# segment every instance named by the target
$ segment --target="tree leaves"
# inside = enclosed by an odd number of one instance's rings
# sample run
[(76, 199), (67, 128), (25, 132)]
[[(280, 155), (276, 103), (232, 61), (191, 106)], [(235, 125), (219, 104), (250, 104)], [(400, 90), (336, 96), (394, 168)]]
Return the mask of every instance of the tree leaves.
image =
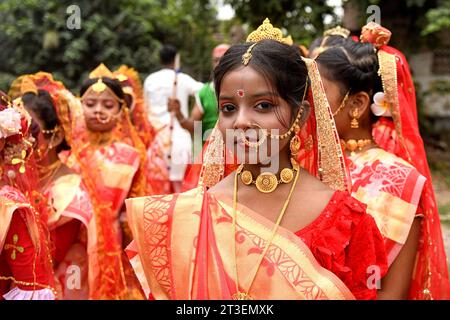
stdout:
[(1, 0), (0, 5), (0, 60), (0, 90), (8, 91), (11, 81), (20, 74), (36, 72), (40, 70), (51, 72), (69, 88), (77, 92), (80, 85), (89, 71), (102, 62), (112, 69), (124, 64), (134, 67), (144, 76), (153, 71), (159, 66), (158, 51), (163, 42), (169, 42), (180, 48), (184, 70), (197, 71), (193, 75), (205, 81), (210, 71), (210, 51), (215, 44), (212, 37), (214, 31), (216, 11), (210, 7), (208, 0), (169, 0), (165, 1), (153, 0), (136, 0), (132, 1), (122, 0), (109, 1), (91, 0), (80, 0), (76, 2), (81, 11), (81, 30), (70, 30), (66, 24), (69, 17), (66, 11), (69, 6), (75, 4), (70, 0)]

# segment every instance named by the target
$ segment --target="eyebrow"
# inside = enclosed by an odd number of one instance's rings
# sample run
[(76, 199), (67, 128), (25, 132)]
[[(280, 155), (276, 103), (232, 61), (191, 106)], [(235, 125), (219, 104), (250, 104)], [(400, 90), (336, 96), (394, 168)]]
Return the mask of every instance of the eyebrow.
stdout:
[[(280, 97), (276, 94), (275, 94), (272, 92), (266, 91), (268, 92), (255, 93), (257, 94), (250, 95), (250, 97), (255, 98), (257, 98), (265, 96), (271, 96)], [(229, 96), (221, 95), (220, 94), (219, 99), (230, 100), (234, 98), (233, 96)]]

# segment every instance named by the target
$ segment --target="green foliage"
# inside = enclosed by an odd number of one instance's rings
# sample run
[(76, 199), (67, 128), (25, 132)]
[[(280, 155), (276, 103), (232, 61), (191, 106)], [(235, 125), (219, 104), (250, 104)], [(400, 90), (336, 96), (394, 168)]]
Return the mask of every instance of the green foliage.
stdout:
[[(203, 78), (209, 74), (210, 65), (209, 60), (210, 50), (213, 45), (212, 36), (216, 11), (208, 5), (209, 1), (179, 0), (160, 1), (156, 0), (114, 0), (110, 1), (98, 0), (27, 0), (23, 1), (3, 0), (0, 4), (0, 58), (2, 62), (0, 66), (0, 89), (7, 90), (11, 81), (20, 74), (36, 72), (40, 70), (51, 72), (68, 87), (76, 90), (87, 74), (101, 62), (113, 69), (122, 64), (126, 64), (137, 69), (143, 76), (155, 70), (159, 66), (158, 51), (163, 42), (170, 42), (180, 49), (184, 68), (195, 72), (197, 76)], [(69, 30), (66, 23), (70, 15), (65, 12), (72, 3), (78, 5), (81, 10), (81, 30)]]
[(230, 4), (236, 12), (236, 16), (244, 23), (248, 23), (251, 29), (258, 27), (267, 16), (273, 25), (281, 28), (285, 28), (292, 37), (296, 43), (309, 44), (312, 40), (323, 32), (326, 27), (324, 24), (324, 17), (329, 16), (335, 23), (337, 19), (333, 11), (333, 7), (329, 6), (325, 0), (313, 1), (271, 0), (260, 1), (256, 0), (225, 0), (225, 2)]
[(446, 1), (442, 5), (437, 8), (431, 9), (426, 13), (427, 21), (428, 19), (428, 24), (424, 30), (423, 29), (422, 35), (428, 35), (440, 31), (444, 29), (450, 29), (450, 2)]

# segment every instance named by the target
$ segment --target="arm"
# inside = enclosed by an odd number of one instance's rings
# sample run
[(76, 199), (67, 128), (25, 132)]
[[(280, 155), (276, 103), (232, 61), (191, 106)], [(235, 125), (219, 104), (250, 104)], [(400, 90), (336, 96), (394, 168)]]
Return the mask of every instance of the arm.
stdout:
[(409, 289), (416, 256), (420, 231), (421, 218), (416, 217), (413, 222), (406, 242), (399, 254), (390, 267), (386, 276), (382, 279), (381, 288), (378, 292), (378, 299), (383, 300), (407, 299)]
[(182, 127), (187, 130), (193, 135), (194, 131), (194, 125), (195, 121), (201, 121), (203, 117), (203, 113), (197, 103), (195, 103), (192, 112), (191, 116), (188, 118), (184, 118), (184, 117), (180, 110), (180, 105), (178, 100), (175, 100), (169, 99), (169, 110), (170, 112), (174, 112), (177, 119)]

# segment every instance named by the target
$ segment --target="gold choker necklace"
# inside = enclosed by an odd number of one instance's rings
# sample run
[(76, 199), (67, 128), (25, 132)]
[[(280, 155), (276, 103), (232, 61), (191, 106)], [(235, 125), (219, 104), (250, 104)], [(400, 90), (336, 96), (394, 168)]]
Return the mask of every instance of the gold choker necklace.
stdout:
[(295, 171), (298, 171), (298, 164), (293, 164), (293, 168), (285, 168), (281, 171), (279, 180), (275, 174), (268, 172), (264, 172), (258, 175), (255, 181), (251, 172), (247, 170), (240, 172), (241, 181), (246, 185), (254, 184), (256, 186), (257, 190), (263, 193), (270, 193), (276, 190), (277, 186), (282, 183), (288, 184), (293, 180)]
[(370, 139), (358, 139), (360, 140), (351, 139), (346, 141), (342, 139), (341, 140), (341, 144), (344, 150), (348, 150), (352, 153), (350, 154), (353, 155), (355, 154), (355, 150), (358, 149), (358, 151), (360, 151), (365, 147), (372, 144), (374, 140)]

